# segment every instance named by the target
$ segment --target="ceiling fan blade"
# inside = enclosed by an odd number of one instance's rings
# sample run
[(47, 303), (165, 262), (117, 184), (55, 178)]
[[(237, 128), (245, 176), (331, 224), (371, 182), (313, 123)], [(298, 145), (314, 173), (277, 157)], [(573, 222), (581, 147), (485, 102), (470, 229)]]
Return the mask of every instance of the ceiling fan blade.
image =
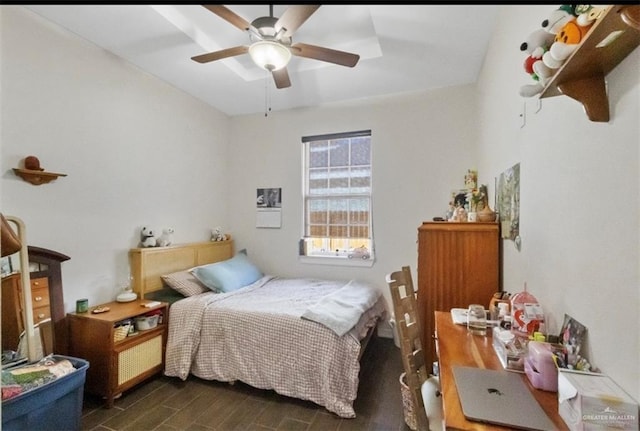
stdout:
[(319, 60), (353, 68), (358, 62), (360, 57), (359, 55), (318, 46), (301, 43), (296, 43), (290, 47), (291, 53), (296, 56)]
[(321, 6), (319, 5), (294, 5), (285, 10), (285, 11), (275, 24), (275, 29), (278, 34), (282, 28), (286, 31), (281, 35), (284, 37), (291, 37), (296, 30)]
[(251, 26), (250, 22), (241, 17), (234, 12), (222, 5), (202, 5), (207, 9), (220, 17), (233, 25), (243, 31), (247, 31)]
[(205, 63), (226, 58), (244, 54), (248, 52), (249, 46), (237, 46), (235, 47), (229, 48), (221, 50), (192, 57), (191, 59), (197, 62), (201, 63)]
[(288, 68), (284, 67), (278, 70), (274, 70), (272, 73), (276, 86), (279, 89), (286, 88), (291, 86), (291, 84), (287, 69)]

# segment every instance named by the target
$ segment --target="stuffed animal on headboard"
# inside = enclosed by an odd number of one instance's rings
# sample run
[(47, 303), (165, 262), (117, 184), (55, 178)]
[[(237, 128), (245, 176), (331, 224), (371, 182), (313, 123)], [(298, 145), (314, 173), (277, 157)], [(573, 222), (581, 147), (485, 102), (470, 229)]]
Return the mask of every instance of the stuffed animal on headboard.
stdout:
[(149, 247), (154, 247), (157, 245), (157, 241), (155, 237), (154, 230), (149, 227), (142, 227), (141, 232), (140, 247), (144, 248)]
[(228, 239), (227, 235), (223, 233), (221, 227), (216, 227), (216, 228), (212, 230), (211, 241), (224, 241)]
[(171, 245), (172, 241), (172, 236), (174, 232), (174, 229), (169, 227), (170, 228), (165, 228), (162, 233), (158, 238), (156, 242), (158, 247), (165, 247)]

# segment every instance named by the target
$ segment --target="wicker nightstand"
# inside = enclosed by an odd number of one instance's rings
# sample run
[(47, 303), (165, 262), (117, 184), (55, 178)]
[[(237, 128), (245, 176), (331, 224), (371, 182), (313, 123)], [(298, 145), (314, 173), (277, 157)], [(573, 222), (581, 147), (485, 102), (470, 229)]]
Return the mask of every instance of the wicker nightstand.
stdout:
[[(89, 363), (85, 387), (87, 392), (103, 396), (107, 399), (107, 407), (112, 407), (116, 396), (164, 369), (164, 354), (167, 334), (168, 304), (161, 302), (151, 308), (142, 306), (152, 301), (136, 300), (128, 303), (110, 302), (99, 307), (108, 307), (109, 311), (98, 314), (91, 313), (97, 307), (90, 307), (87, 313), (68, 313), (70, 354), (73, 356), (86, 359)], [(158, 326), (122, 338), (118, 336), (118, 327), (122, 322), (133, 321), (137, 317), (146, 315), (152, 313), (159, 313)]]

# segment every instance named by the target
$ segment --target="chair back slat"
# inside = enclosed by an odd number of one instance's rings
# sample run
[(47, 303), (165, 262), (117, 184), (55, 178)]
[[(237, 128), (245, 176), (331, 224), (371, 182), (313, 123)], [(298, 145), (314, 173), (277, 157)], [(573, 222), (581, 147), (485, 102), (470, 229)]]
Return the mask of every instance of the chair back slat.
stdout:
[(427, 369), (425, 356), (420, 343), (422, 332), (417, 305), (416, 295), (409, 266), (404, 266), (401, 271), (392, 272), (386, 278), (391, 294), (403, 365), (406, 375), (407, 383), (414, 401), (416, 419), (418, 430), (429, 430), (429, 423), (425, 409), (421, 391), (421, 386), (429, 377)]

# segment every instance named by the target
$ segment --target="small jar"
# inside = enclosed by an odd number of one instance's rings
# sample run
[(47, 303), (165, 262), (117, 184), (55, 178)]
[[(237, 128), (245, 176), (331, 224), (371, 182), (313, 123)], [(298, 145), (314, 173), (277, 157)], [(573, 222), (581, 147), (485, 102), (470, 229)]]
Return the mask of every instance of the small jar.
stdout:
[(88, 299), (84, 298), (86, 299), (80, 299), (76, 301), (76, 313), (84, 313), (88, 311)]

